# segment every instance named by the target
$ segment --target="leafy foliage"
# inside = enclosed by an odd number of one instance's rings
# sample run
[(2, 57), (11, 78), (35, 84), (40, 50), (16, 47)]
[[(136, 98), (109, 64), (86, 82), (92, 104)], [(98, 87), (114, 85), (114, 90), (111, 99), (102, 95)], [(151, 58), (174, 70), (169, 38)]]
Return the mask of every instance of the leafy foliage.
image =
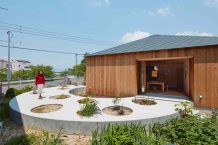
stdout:
[(6, 81), (7, 80), (6, 77), (7, 79), (6, 71), (8, 70), (4, 69), (0, 69), (0, 81)]
[(89, 117), (93, 116), (95, 114), (100, 114), (101, 112), (98, 106), (97, 107), (97, 103), (85, 103), (87, 104), (83, 105), (82, 109), (77, 112), (79, 115)]
[(92, 133), (92, 136), (91, 145), (160, 145), (168, 143), (166, 140), (166, 139), (159, 137), (155, 136), (155, 134), (150, 131), (151, 129), (150, 130), (146, 130), (145, 126), (144, 126), (140, 124), (120, 125), (114, 124), (116, 125), (109, 125), (106, 127), (100, 132), (97, 130)]
[(4, 121), (8, 119), (9, 117), (9, 103), (10, 99), (11, 99), (16, 96), (21, 94), (32, 90), (32, 86), (28, 85), (25, 86), (25, 87), (19, 90), (14, 88), (9, 88), (6, 92), (5, 97), (3, 97), (3, 100), (0, 105), (0, 119)]
[(9, 88), (6, 92), (5, 97), (12, 98), (22, 93), (22, 91), (15, 88)]
[(185, 117), (191, 115), (193, 115), (193, 111), (191, 107), (190, 106), (190, 102), (186, 101), (184, 102), (179, 103), (181, 104), (177, 104), (175, 105), (176, 109), (175, 110), (180, 113), (181, 118), (182, 117)]
[(63, 134), (59, 132), (57, 135), (50, 134), (47, 132), (43, 132), (43, 134), (42, 135), (28, 134), (20, 136), (14, 137), (9, 140), (4, 144), (7, 145), (62, 145), (62, 141), (63, 142), (60, 138), (62, 135)]
[[(79, 76), (85, 76), (86, 70), (86, 61), (85, 57), (84, 58), (81, 62), (80, 64), (76, 65), (71, 69), (69, 69), (69, 74)], [(85, 54), (86, 57), (87, 54)]]
[(203, 119), (198, 116), (186, 116), (188, 117), (180, 118), (175, 118), (168, 121), (163, 124), (155, 124), (153, 128), (153, 132), (157, 135), (155, 136), (160, 136), (165, 138), (169, 141), (173, 143), (184, 145), (204, 144), (205, 145), (217, 145), (218, 143), (218, 127), (216, 123), (216, 120), (212, 118), (203, 118)]
[(143, 125), (139, 124), (123, 125), (109, 125), (105, 127), (101, 132), (97, 130), (92, 133), (92, 137), (91, 144), (94, 145), (159, 145), (168, 144), (172, 143), (178, 145), (218, 145), (218, 124), (216, 121), (216, 117), (201, 118), (200, 116), (187, 116), (183, 118), (174, 118), (162, 124), (158, 123), (147, 129)]
[(116, 97), (114, 98), (113, 98), (112, 102), (114, 105), (118, 105), (120, 103), (121, 99), (122, 98)]
[(17, 71), (12, 74), (12, 80), (21, 80), (19, 79), (23, 80), (34, 79), (38, 72), (38, 71), (42, 70), (44, 75), (45, 75), (46, 78), (51, 78), (55, 76), (53, 71), (53, 67), (51, 66), (38, 65), (36, 66), (30, 66), (30, 70), (23, 70)]
[(37, 137), (35, 135), (31, 134), (29, 135), (24, 135), (16, 137), (13, 138), (6, 142), (5, 145), (37, 145), (37, 141), (36, 143), (37, 139)]

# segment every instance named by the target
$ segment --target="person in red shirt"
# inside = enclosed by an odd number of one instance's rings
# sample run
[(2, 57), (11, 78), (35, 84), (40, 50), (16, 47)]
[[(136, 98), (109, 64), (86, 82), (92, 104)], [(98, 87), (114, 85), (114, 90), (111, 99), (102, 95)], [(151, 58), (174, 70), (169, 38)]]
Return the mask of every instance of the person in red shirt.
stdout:
[(42, 71), (38, 71), (38, 73), (35, 79), (35, 83), (37, 87), (38, 93), (39, 100), (40, 99), (42, 99), (42, 96), (41, 96), (43, 88), (45, 84), (45, 79)]

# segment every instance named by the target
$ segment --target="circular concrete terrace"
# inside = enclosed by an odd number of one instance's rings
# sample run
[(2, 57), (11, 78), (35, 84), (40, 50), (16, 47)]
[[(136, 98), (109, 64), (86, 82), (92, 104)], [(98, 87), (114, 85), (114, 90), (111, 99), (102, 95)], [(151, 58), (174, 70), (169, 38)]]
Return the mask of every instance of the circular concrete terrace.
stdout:
[[(84, 134), (89, 134), (96, 129), (99, 128), (99, 129), (110, 123), (110, 124), (117, 123), (115, 124), (132, 123), (140, 123), (148, 125), (157, 122), (163, 122), (171, 118), (179, 115), (175, 112), (175, 104), (178, 104), (179, 102), (187, 100), (186, 98), (175, 98), (165, 97), (149, 96), (149, 98), (153, 98), (157, 103), (156, 105), (141, 105), (131, 102), (135, 97), (123, 98), (121, 100), (120, 105), (131, 108), (133, 112), (129, 115), (123, 116), (113, 116), (106, 114), (101, 111), (101, 114), (98, 114), (91, 117), (82, 117), (77, 114), (77, 111), (81, 109), (81, 105), (77, 101), (83, 97), (73, 95), (68, 92), (73, 89), (85, 86), (68, 86), (67, 89), (61, 90), (60, 87), (44, 88), (42, 96), (45, 97), (41, 100), (38, 99), (37, 94), (33, 94), (32, 92), (28, 92), (20, 95), (14, 98), (10, 102), (10, 119), (17, 123), (21, 124), (25, 127), (32, 127), (36, 129), (40, 129), (45, 130), (51, 132), (58, 132), (61, 128), (63, 133), (71, 134), (75, 133)], [(56, 104), (61, 105), (60, 109), (53, 112), (45, 113), (35, 113), (31, 111), (34, 107), (46, 105), (49, 104), (53, 105)], [(113, 105), (112, 98), (92, 98), (97, 100), (98, 105), (101, 110), (106, 107)], [(50, 97), (55, 95), (59, 95), (61, 94), (69, 95), (70, 97), (63, 99), (51, 99)], [(148, 96), (136, 96), (143, 98), (148, 98)]]

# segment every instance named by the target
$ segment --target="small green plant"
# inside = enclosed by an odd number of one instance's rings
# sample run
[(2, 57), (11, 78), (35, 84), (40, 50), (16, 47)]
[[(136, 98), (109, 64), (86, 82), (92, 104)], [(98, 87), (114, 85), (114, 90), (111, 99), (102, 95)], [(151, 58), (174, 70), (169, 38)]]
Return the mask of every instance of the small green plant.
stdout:
[(193, 115), (193, 111), (190, 106), (190, 102), (186, 101), (184, 102), (179, 103), (181, 104), (176, 104), (175, 107), (176, 107), (175, 112), (176, 110), (179, 114), (180, 113), (181, 118), (182, 117), (186, 117), (190, 115)]
[(119, 114), (122, 115), (125, 113), (124, 108), (124, 106), (120, 106)]
[(119, 105), (119, 104), (121, 100), (122, 99), (118, 97), (114, 97), (116, 98), (113, 98), (112, 103), (115, 105)]
[(100, 114), (101, 112), (101, 111), (97, 105), (97, 103), (85, 103), (87, 104), (83, 105), (82, 109), (77, 112), (79, 115), (83, 116), (90, 117), (96, 114)]
[(90, 98), (86, 97), (87, 98), (82, 99), (80, 103), (83, 104), (88, 104), (90, 102)]

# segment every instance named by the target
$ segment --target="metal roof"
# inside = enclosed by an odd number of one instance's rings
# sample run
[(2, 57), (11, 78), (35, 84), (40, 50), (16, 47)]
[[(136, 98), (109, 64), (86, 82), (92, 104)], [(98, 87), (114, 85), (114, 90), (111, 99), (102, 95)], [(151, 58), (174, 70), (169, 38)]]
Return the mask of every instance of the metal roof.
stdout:
[(90, 56), (100, 55), (117, 54), (121, 53), (140, 52), (154, 50), (172, 49), (181, 48), (188, 48), (192, 47), (201, 46), (218, 45), (218, 37), (204, 36), (189, 36), (169, 35), (152, 35), (152, 36), (124, 44), (111, 48), (100, 51), (89, 55)]

